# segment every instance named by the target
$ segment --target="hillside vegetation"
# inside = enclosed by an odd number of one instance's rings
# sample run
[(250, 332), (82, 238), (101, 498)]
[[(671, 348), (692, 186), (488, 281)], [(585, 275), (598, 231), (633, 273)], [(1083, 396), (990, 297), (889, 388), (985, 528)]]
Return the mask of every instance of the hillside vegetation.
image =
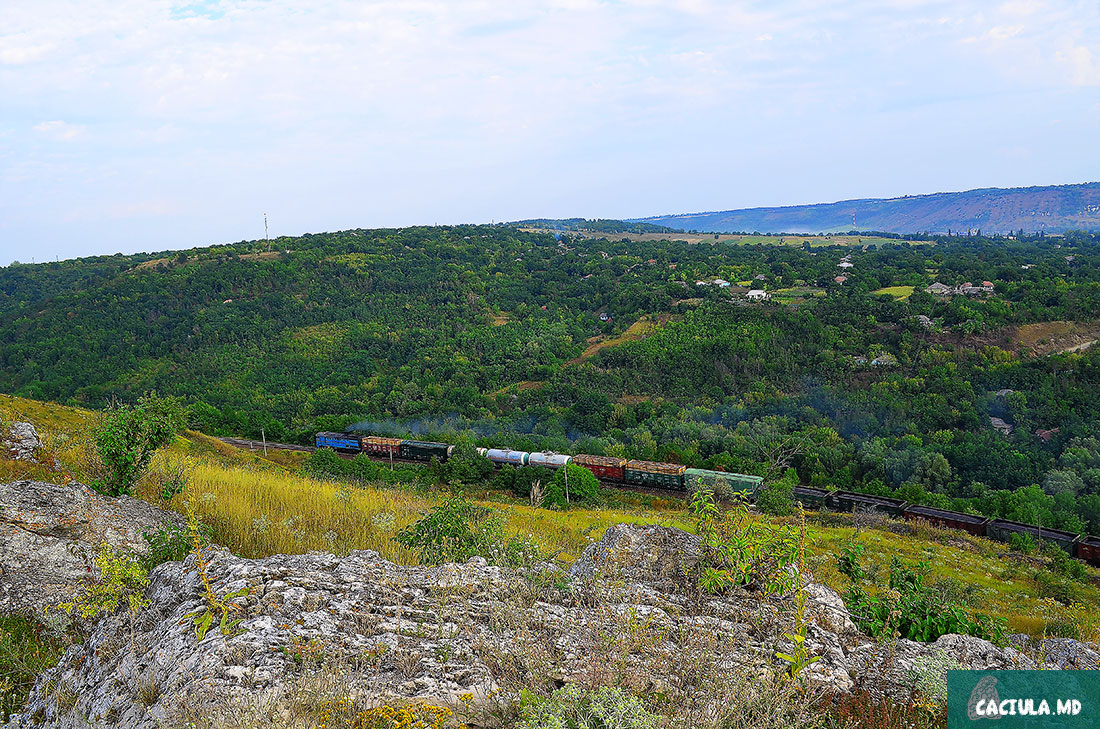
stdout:
[(635, 222), (701, 232), (727, 232), (752, 231), (765, 233), (832, 232), (855, 229), (904, 233), (927, 232), (942, 233), (980, 230), (987, 233), (1050, 232), (1100, 229), (1100, 183), (1003, 189), (992, 188), (885, 199), (859, 199), (811, 205), (758, 208), (648, 217)]
[[(101, 258), (0, 269), (0, 386), (21, 396), (98, 407), (152, 390), (181, 397), (190, 405), (191, 427), (202, 432), (308, 443), (314, 431), (350, 427), (398, 435), (668, 461), (770, 476), (792, 465), (803, 484), (859, 490), (1081, 532), (1100, 533), (1100, 368), (1087, 339), (1100, 307), (1100, 238), (1082, 234), (1058, 238), (936, 238), (930, 241), (879, 238), (860, 247), (807, 239), (802, 246), (727, 241), (627, 240), (523, 232), (507, 225), (343, 232), (279, 240), (270, 252), (262, 241), (162, 255)], [(951, 286), (990, 281), (993, 291), (932, 297), (924, 290), (933, 280)], [(771, 300), (756, 304), (743, 296), (748, 287), (764, 288)]]

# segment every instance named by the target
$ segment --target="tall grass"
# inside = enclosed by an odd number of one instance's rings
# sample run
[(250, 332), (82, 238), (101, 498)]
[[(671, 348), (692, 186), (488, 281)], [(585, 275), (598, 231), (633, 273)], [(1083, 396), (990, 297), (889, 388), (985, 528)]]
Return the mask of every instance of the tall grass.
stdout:
[[(187, 476), (187, 490), (165, 505), (180, 511), (190, 509), (212, 529), (213, 540), (246, 557), (255, 558), (274, 554), (325, 551), (341, 554), (356, 549), (370, 549), (397, 563), (413, 564), (414, 555), (391, 539), (397, 532), (446, 498), (447, 494), (419, 492), (409, 487), (362, 487), (313, 478), (267, 466), (229, 466), (211, 459), (172, 452), (160, 455), (154, 463), (153, 475), (142, 484), (142, 497), (157, 501), (157, 473), (181, 469)], [(600, 538), (608, 526), (618, 522), (657, 523), (688, 528), (687, 522), (655, 514), (644, 515), (618, 510), (588, 510), (553, 511), (526, 506), (481, 502), (503, 513), (507, 533), (526, 535), (565, 564), (577, 558), (586, 545)]]

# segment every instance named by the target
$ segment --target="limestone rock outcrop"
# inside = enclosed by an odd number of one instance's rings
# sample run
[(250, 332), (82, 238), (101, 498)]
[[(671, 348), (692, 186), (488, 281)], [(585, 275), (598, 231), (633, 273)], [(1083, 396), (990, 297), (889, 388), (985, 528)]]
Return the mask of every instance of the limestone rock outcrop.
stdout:
[(15, 422), (10, 427), (4, 441), (4, 446), (9, 459), (35, 462), (36, 451), (44, 445), (33, 424), (26, 422)]
[(167, 522), (183, 525), (181, 515), (164, 511), (138, 499), (127, 497), (105, 497), (78, 483), (63, 485), (24, 480), (0, 485), (0, 610), (3, 614), (27, 611), (42, 613), (46, 608), (70, 597), (94, 568), (94, 559), (102, 543), (140, 554), (146, 552), (147, 544), (141, 533), (155, 531)]
[[(150, 605), (134, 615), (123, 613), (100, 620), (87, 642), (69, 649), (58, 666), (40, 676), (27, 707), (10, 727), (83, 727), (233, 726), (245, 716), (252, 725), (315, 726), (301, 711), (337, 697), (424, 702), (489, 711), (519, 683), (593, 681), (671, 697), (704, 694), (729, 675), (759, 675), (784, 669), (775, 652), (790, 651), (790, 598), (777, 599), (738, 589), (716, 598), (685, 587), (683, 582), (699, 552), (699, 539), (683, 531), (650, 526), (616, 525), (574, 565), (571, 575), (549, 565), (517, 572), (498, 568), (480, 558), (439, 567), (399, 566), (368, 550), (342, 557), (321, 553), (246, 560), (217, 547), (154, 569), (146, 595)], [(802, 577), (808, 600), (807, 648), (820, 659), (803, 674), (817, 687), (843, 693), (858, 684), (886, 694), (907, 694), (924, 665), (979, 668), (1035, 666), (1024, 653), (965, 636), (945, 636), (931, 646), (904, 641), (888, 646), (875, 643), (856, 631), (839, 595)]]

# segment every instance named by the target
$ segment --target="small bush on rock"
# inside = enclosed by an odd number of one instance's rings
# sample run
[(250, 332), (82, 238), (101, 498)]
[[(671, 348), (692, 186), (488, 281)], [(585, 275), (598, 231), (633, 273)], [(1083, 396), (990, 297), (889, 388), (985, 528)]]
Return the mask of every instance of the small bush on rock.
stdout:
[(712, 492), (706, 488), (696, 491), (691, 500), (691, 510), (697, 521), (696, 531), (702, 541), (700, 588), (707, 592), (718, 593), (735, 586), (749, 586), (758, 588), (766, 594), (784, 594), (795, 587), (795, 577), (791, 568), (797, 563), (800, 552), (799, 535), (790, 527), (777, 527), (752, 519), (743, 501), (736, 501), (723, 513), (714, 501)]
[(175, 561), (183, 561), (191, 550), (191, 539), (186, 529), (174, 523), (169, 522), (162, 525), (156, 530), (143, 532), (142, 536), (148, 546), (148, 551), (140, 560), (147, 572), (164, 562)]
[(417, 554), (418, 560), (423, 564), (436, 565), (448, 562), (462, 562), (479, 555), (495, 565), (517, 567), (537, 561), (541, 556), (539, 548), (532, 542), (521, 537), (506, 537), (503, 530), (503, 520), (489, 508), (474, 504), (461, 497), (456, 497), (435, 508), (421, 519), (402, 530), (394, 539)]
[(80, 592), (73, 601), (60, 603), (57, 607), (69, 614), (75, 612), (87, 620), (102, 614), (112, 614), (122, 606), (126, 606), (131, 612), (136, 613), (148, 604), (143, 592), (149, 581), (146, 568), (136, 556), (114, 550), (104, 542), (94, 562), (101, 576), (86, 581)]
[(658, 717), (647, 710), (641, 700), (617, 687), (603, 687), (596, 690), (583, 690), (575, 685), (569, 685), (555, 691), (549, 698), (541, 698), (528, 694), (524, 695), (521, 718), (515, 729), (651, 729), (657, 726)]

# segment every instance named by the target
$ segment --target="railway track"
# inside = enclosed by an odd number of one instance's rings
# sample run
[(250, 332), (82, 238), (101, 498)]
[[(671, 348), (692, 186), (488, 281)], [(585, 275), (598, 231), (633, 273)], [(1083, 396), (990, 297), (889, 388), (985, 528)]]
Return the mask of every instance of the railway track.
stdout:
[[(219, 441), (238, 448), (255, 452), (263, 452), (265, 447), (269, 450), (281, 450), (311, 453), (316, 451), (316, 447), (274, 442), (257, 441), (249, 439), (220, 437)], [(647, 494), (665, 498), (670, 497), (681, 498), (685, 496), (684, 492), (678, 490), (647, 486), (630, 485), (617, 481), (597, 478), (601, 485), (605, 487)], [(372, 460), (379, 463), (425, 465), (424, 461), (418, 460), (379, 456), (363, 453)], [(337, 451), (337, 455), (349, 460), (361, 454), (343, 453)]]
[(262, 451), (266, 448), (272, 450), (283, 450), (305, 452), (313, 452), (317, 449), (315, 447), (273, 442), (267, 442), (236, 438), (217, 438), (222, 442), (241, 449), (245, 449), (253, 451)]

